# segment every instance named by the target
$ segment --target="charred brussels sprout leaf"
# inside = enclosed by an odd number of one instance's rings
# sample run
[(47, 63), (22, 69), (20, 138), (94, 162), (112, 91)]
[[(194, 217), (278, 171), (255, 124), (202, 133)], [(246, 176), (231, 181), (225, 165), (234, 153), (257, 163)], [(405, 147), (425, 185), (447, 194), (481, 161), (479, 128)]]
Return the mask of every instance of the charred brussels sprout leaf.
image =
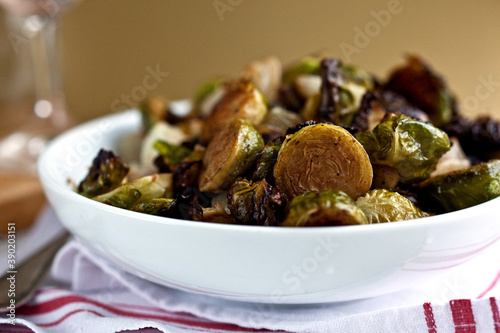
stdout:
[(430, 206), (435, 209), (442, 212), (450, 212), (474, 206), (500, 196), (500, 160), (492, 160), (492, 161), (474, 166), (467, 169), (456, 171), (430, 178), (417, 186), (420, 188), (420, 197), (427, 199)]
[(252, 167), (264, 145), (263, 140), (261, 136), (252, 125), (240, 118), (236, 118), (229, 122), (213, 139), (208, 146), (203, 161), (203, 165), (200, 173), (198, 185), (201, 192), (206, 192), (219, 193), (228, 188), (234, 181), (239, 176)]
[(129, 167), (117, 156), (112, 151), (108, 151), (101, 149), (93, 161), (92, 165), (85, 179), (81, 181), (78, 187), (78, 193), (87, 197), (93, 197), (110, 191), (121, 185), (129, 171)]
[(195, 187), (197, 186), (199, 174), (202, 166), (202, 160), (196, 160), (194, 161), (184, 161), (179, 164), (175, 169), (173, 175), (173, 184), (174, 194), (179, 194), (183, 193), (186, 189)]
[(130, 209), (135, 205), (139, 203), (148, 201), (155, 198), (159, 198), (171, 196), (172, 178), (171, 174), (166, 173), (164, 174), (156, 174), (140, 178), (128, 183), (126, 183), (111, 191), (92, 198), (94, 200), (117, 207), (126, 209)]
[(172, 170), (185, 158), (190, 155), (192, 151), (184, 146), (171, 144), (166, 142), (162, 140), (159, 140), (154, 143), (154, 147), (158, 152), (163, 160), (162, 162), (166, 165)]
[(428, 178), (436, 166), (439, 158), (450, 149), (450, 142), (446, 133), (431, 125), (410, 119), (403, 115), (388, 114), (380, 124), (376, 126), (373, 130), (359, 133), (356, 137), (368, 153), (370, 157), (371, 162), (376, 165), (386, 165), (396, 169), (402, 182), (411, 183), (415, 183)]
[(355, 201), (357, 205), (365, 214), (370, 224), (376, 223), (391, 222), (420, 218), (427, 215), (419, 209), (408, 199), (402, 195), (396, 192), (392, 192), (384, 189), (369, 190), (369, 192)]
[(252, 182), (245, 179), (241, 179), (236, 181), (231, 187), (228, 192), (228, 207), (233, 217), (239, 224), (272, 226), (277, 224), (283, 206), (283, 202), (280, 194), (275, 187), (271, 185), (264, 179), (256, 182)]
[(336, 190), (343, 191), (355, 199), (369, 190), (372, 182), (373, 173), (368, 155), (359, 142), (345, 129), (335, 125), (324, 123), (318, 123), (304, 127), (295, 133), (287, 135), (279, 152), (273, 171), (275, 182), (279, 190), (290, 200), (294, 197), (303, 193), (311, 191)]
[(136, 204), (130, 209), (133, 211), (139, 212), (152, 215), (159, 215), (159, 213), (163, 210), (167, 210), (173, 201), (173, 199), (167, 198), (154, 198), (154, 199)]
[(457, 116), (441, 128), (451, 137), (454, 136), (458, 138), (465, 153), (470, 156), (476, 156), (482, 161), (488, 161), (491, 157), (491, 156), (500, 151), (500, 121), (494, 119), (489, 116), (481, 116), (475, 119), (469, 119), (462, 116)]
[(348, 195), (341, 191), (322, 191), (320, 192), (308, 192), (294, 198), (290, 203), (287, 209), (286, 217), (281, 226), (294, 227), (329, 226), (356, 225), (368, 223), (366, 216), (361, 209), (357, 207), (355, 202)]
[(198, 196), (196, 192), (192, 189), (187, 189), (184, 193), (177, 195), (170, 205), (169, 204), (168, 209), (163, 209), (157, 213), (158, 215), (172, 218), (188, 220), (199, 221), (203, 220), (203, 209), (198, 200)]
[(396, 69), (391, 75), (387, 83), (385, 88), (396, 92), (402, 95), (411, 103), (428, 114), (433, 124), (437, 126), (441, 126), (450, 121), (454, 113), (455, 101), (444, 80), (439, 76), (426, 64), (419, 58), (415, 56), (407, 56), (407, 63), (404, 67)]

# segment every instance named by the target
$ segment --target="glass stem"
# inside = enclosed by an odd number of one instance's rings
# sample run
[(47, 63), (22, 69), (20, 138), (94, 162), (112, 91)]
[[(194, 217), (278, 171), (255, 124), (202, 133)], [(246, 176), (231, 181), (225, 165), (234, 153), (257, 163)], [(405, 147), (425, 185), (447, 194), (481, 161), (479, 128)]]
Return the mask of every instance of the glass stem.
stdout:
[(64, 100), (61, 88), (60, 73), (58, 66), (57, 31), (57, 22), (55, 18), (51, 17), (42, 17), (33, 15), (27, 18), (25, 28), (31, 31), (30, 46), (33, 65), (36, 100), (34, 107), (34, 111), (37, 117), (44, 119), (49, 121), (51, 126), (58, 128), (62, 128), (66, 126), (67, 120), (64, 104)]

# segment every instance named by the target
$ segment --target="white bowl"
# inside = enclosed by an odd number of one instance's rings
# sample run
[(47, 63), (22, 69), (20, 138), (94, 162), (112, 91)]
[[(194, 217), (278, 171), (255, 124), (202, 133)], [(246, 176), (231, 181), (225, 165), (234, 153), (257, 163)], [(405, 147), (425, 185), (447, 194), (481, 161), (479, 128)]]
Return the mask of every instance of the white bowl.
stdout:
[(171, 219), (133, 212), (99, 203), (73, 192), (68, 183), (68, 179), (78, 182), (85, 176), (94, 157), (101, 148), (116, 150), (118, 144), (125, 136), (140, 130), (141, 122), (138, 111), (130, 111), (104, 117), (79, 126), (56, 138), (39, 159), (39, 173), (47, 197), (62, 222), (70, 231), (103, 256), (127, 271), (165, 286), (233, 300), (272, 303), (315, 303), (351, 300), (386, 294), (407, 288), (443, 273), (448, 269), (472, 259), (500, 238), (500, 198), (457, 212), (414, 220), (385, 224), (337, 227), (291, 228), (227, 225)]

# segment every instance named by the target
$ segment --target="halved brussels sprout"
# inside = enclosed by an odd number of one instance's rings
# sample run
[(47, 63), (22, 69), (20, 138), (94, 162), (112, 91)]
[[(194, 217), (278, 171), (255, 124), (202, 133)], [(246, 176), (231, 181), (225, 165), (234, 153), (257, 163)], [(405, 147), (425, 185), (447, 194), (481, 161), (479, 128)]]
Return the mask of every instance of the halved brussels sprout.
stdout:
[(356, 200), (356, 204), (364, 213), (371, 224), (375, 223), (392, 222), (420, 218), (428, 215), (419, 209), (408, 199), (402, 195), (396, 192), (392, 192), (385, 189), (375, 189), (360, 197)]
[(430, 206), (440, 211), (447, 212), (455, 211), (477, 205), (500, 196), (500, 160), (493, 160), (489, 162), (473, 166), (467, 169), (456, 171), (430, 178), (422, 183), (418, 184), (422, 198), (425, 198)]
[(161, 174), (155, 174), (137, 179), (129, 183), (126, 183), (111, 191), (92, 198), (94, 200), (113, 206), (121, 208), (130, 209), (135, 205), (139, 203), (148, 201), (155, 198), (163, 198), (172, 196), (172, 174), (168, 173), (163, 173)]
[(215, 106), (211, 114), (206, 118), (203, 130), (201, 136), (201, 141), (206, 144), (218, 133), (221, 131), (228, 122), (235, 118), (242, 118), (254, 125), (260, 124), (264, 119), (267, 114), (267, 106), (263, 96), (260, 91), (256, 88), (254, 84), (246, 80), (241, 80), (227, 87), (227, 91), (224, 96)]
[(328, 190), (319, 192), (308, 192), (295, 197), (289, 204), (287, 210), (286, 217), (281, 226), (290, 227), (334, 226), (351, 225), (368, 224), (367, 218), (361, 209), (357, 207), (355, 202), (345, 193), (341, 191), (334, 191)]
[(407, 183), (415, 183), (423, 180), (429, 177), (431, 173), (435, 168), (438, 161), (441, 156), (450, 149), (450, 142), (446, 133), (435, 127), (429, 124), (413, 120), (403, 115), (399, 115), (388, 113), (381, 123), (371, 131), (362, 132), (357, 134), (356, 137), (368, 153), (373, 164), (390, 166), (396, 169), (401, 177), (401, 181)]
[(198, 185), (201, 192), (205, 191), (214, 193), (218, 193), (228, 188), (234, 181), (239, 176), (249, 169), (255, 162), (264, 145), (262, 137), (252, 125), (240, 118), (235, 118), (228, 123), (212, 140), (208, 146), (203, 161), (203, 165), (199, 176)]
[(368, 155), (361, 145), (348, 131), (341, 127), (326, 123), (318, 123), (304, 127), (295, 133), (287, 135), (278, 155), (273, 173), (276, 184), (289, 201), (296, 196), (309, 191), (338, 190), (347, 193), (351, 198), (355, 199), (369, 190), (372, 182), (373, 173)]

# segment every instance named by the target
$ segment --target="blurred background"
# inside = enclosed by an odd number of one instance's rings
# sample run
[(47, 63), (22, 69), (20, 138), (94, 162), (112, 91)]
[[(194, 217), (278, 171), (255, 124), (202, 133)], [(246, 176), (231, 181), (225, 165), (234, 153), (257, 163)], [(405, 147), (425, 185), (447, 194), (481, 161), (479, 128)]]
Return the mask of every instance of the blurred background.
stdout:
[[(269, 55), (276, 55), (286, 64), (308, 53), (325, 50), (347, 62), (357, 64), (382, 78), (395, 66), (403, 63), (405, 53), (416, 53), (425, 58), (447, 81), (460, 100), (463, 111), (470, 114), (495, 113), (500, 117), (500, 0), (446, 0), (432, 1), (390, 0), (362, 1), (234, 0), (184, 1), (146, 0), (84, 0), (72, 5), (62, 16), (59, 27), (63, 86), (70, 115), (81, 121), (134, 106), (144, 93), (160, 93), (172, 99), (191, 97), (195, 89), (202, 80), (215, 75), (236, 76), (249, 61)], [(152, 72), (156, 73), (154, 81), (143, 81)], [(3, 62), (1, 71), (8, 70)]]
[[(347, 62), (355, 63), (383, 78), (395, 66), (401, 64), (405, 53), (416, 53), (422, 56), (444, 76), (462, 103), (462, 109), (469, 113), (496, 112), (500, 118), (500, 0), (445, 0), (433, 1), (389, 0), (363, 1), (233, 0), (185, 1), (141, 0), (83, 0), (63, 17), (61, 30), (64, 55), (63, 61), (64, 87), (70, 113), (81, 119), (92, 118), (115, 109), (129, 107), (123, 96), (128, 94), (133, 104), (141, 94), (137, 86), (141, 86), (149, 68), (169, 74), (152, 90), (173, 99), (191, 97), (199, 82), (214, 75), (237, 75), (249, 61), (272, 54), (276, 55), (286, 64), (311, 52), (327, 50)], [(494, 81), (484, 88), (485, 82)]]

